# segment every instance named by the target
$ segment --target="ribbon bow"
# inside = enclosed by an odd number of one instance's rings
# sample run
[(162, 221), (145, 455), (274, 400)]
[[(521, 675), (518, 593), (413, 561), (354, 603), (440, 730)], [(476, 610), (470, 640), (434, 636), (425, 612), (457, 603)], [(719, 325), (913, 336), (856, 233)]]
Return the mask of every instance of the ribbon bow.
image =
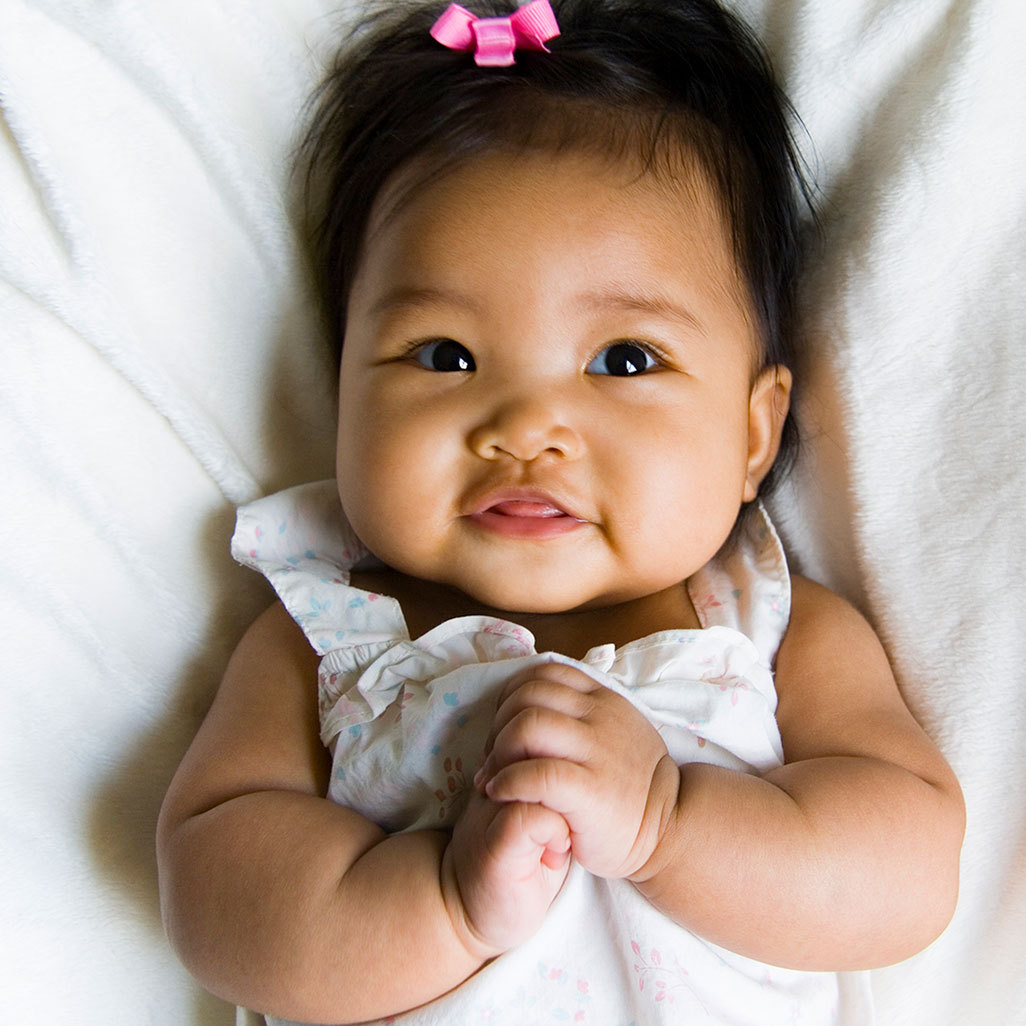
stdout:
[(433, 25), (430, 34), (438, 42), (450, 49), (462, 51), (474, 50), (474, 58), (477, 65), (500, 67), (514, 65), (514, 53), (517, 48), (548, 52), (545, 42), (559, 35), (559, 28), (548, 0), (532, 0), (507, 17), (479, 18), (457, 3), (451, 3)]

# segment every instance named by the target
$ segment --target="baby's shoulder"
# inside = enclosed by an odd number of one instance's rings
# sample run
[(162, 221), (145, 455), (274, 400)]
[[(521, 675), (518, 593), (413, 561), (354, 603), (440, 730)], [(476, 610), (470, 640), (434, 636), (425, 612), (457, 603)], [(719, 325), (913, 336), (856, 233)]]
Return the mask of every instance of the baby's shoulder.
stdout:
[(803, 635), (810, 633), (817, 635), (839, 632), (843, 634), (866, 635), (875, 638), (875, 632), (863, 615), (847, 600), (827, 587), (799, 574), (790, 573), (791, 604), (788, 628), (783, 641), (799, 633)]
[(795, 574), (792, 578), (792, 602), (790, 619), (778, 652), (775, 667), (775, 681), (779, 700), (778, 717), (783, 735), (786, 725), (806, 724), (815, 720), (814, 710), (831, 718), (856, 717), (870, 708), (898, 708), (900, 700), (893, 673), (881, 640), (867, 619), (847, 600), (824, 586)]

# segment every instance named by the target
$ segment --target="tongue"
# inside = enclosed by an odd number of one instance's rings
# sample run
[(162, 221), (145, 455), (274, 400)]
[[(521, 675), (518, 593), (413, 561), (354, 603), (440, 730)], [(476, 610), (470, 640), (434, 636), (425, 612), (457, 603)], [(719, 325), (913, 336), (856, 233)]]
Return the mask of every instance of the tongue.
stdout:
[(563, 511), (547, 503), (534, 501), (518, 500), (510, 500), (498, 503), (491, 507), (491, 512), (504, 516), (530, 518), (553, 518), (567, 515)]

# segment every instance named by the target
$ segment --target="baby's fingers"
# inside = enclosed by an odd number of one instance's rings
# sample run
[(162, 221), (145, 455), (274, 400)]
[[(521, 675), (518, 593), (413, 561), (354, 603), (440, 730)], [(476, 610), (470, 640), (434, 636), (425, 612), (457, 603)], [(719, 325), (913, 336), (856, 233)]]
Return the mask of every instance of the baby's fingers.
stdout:
[(533, 707), (547, 708), (574, 718), (583, 718), (591, 708), (590, 693), (602, 686), (577, 668), (558, 663), (547, 663), (522, 672), (513, 678), (505, 688), (499, 700), (491, 734), (488, 740), (489, 746), (499, 732), (514, 718), (525, 709)]
[(571, 841), (569, 828), (563, 817), (543, 806), (518, 803), (511, 803), (503, 807), (493, 819), (486, 833), (486, 843), (492, 857), (508, 865), (516, 876), (529, 874), (541, 863), (549, 869), (560, 871), (568, 863)]
[(499, 770), (485, 785), (485, 792), (492, 800), (503, 803), (513, 802), (535, 804), (571, 819), (583, 806), (587, 805), (589, 792), (589, 774), (583, 767), (563, 759), (553, 758), (536, 758), (514, 763)]
[(546, 758), (583, 762), (591, 755), (590, 731), (585, 723), (560, 711), (541, 706), (531, 706), (518, 712), (516, 716), (505, 724), (492, 740), (490, 751), (483, 765), (475, 776), (475, 786), (484, 791), (489, 780), (499, 771), (512, 764), (528, 760)]

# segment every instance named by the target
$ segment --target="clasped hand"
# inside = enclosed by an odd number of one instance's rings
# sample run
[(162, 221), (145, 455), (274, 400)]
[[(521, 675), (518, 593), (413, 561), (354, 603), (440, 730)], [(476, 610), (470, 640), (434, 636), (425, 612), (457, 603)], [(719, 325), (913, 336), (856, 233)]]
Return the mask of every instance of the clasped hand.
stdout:
[(572, 854), (581, 866), (597, 876), (612, 878), (630, 877), (642, 870), (658, 844), (667, 817), (677, 798), (680, 776), (658, 732), (630, 702), (575, 667), (550, 662), (514, 678), (501, 697), (488, 746), (486, 760), (475, 778), (476, 787), (495, 802), (538, 804), (562, 816), (569, 829)]
[(570, 852), (583, 868), (598, 876), (612, 878), (633, 877), (641, 873), (658, 845), (677, 798), (680, 775), (658, 733), (631, 703), (575, 667), (551, 662), (514, 678), (501, 695), (482, 767), (475, 776), (475, 788), (456, 826), (443, 863), (443, 879), (449, 882), (454, 921), (468, 949), (487, 959), (527, 939), (538, 929), (567, 875)]

